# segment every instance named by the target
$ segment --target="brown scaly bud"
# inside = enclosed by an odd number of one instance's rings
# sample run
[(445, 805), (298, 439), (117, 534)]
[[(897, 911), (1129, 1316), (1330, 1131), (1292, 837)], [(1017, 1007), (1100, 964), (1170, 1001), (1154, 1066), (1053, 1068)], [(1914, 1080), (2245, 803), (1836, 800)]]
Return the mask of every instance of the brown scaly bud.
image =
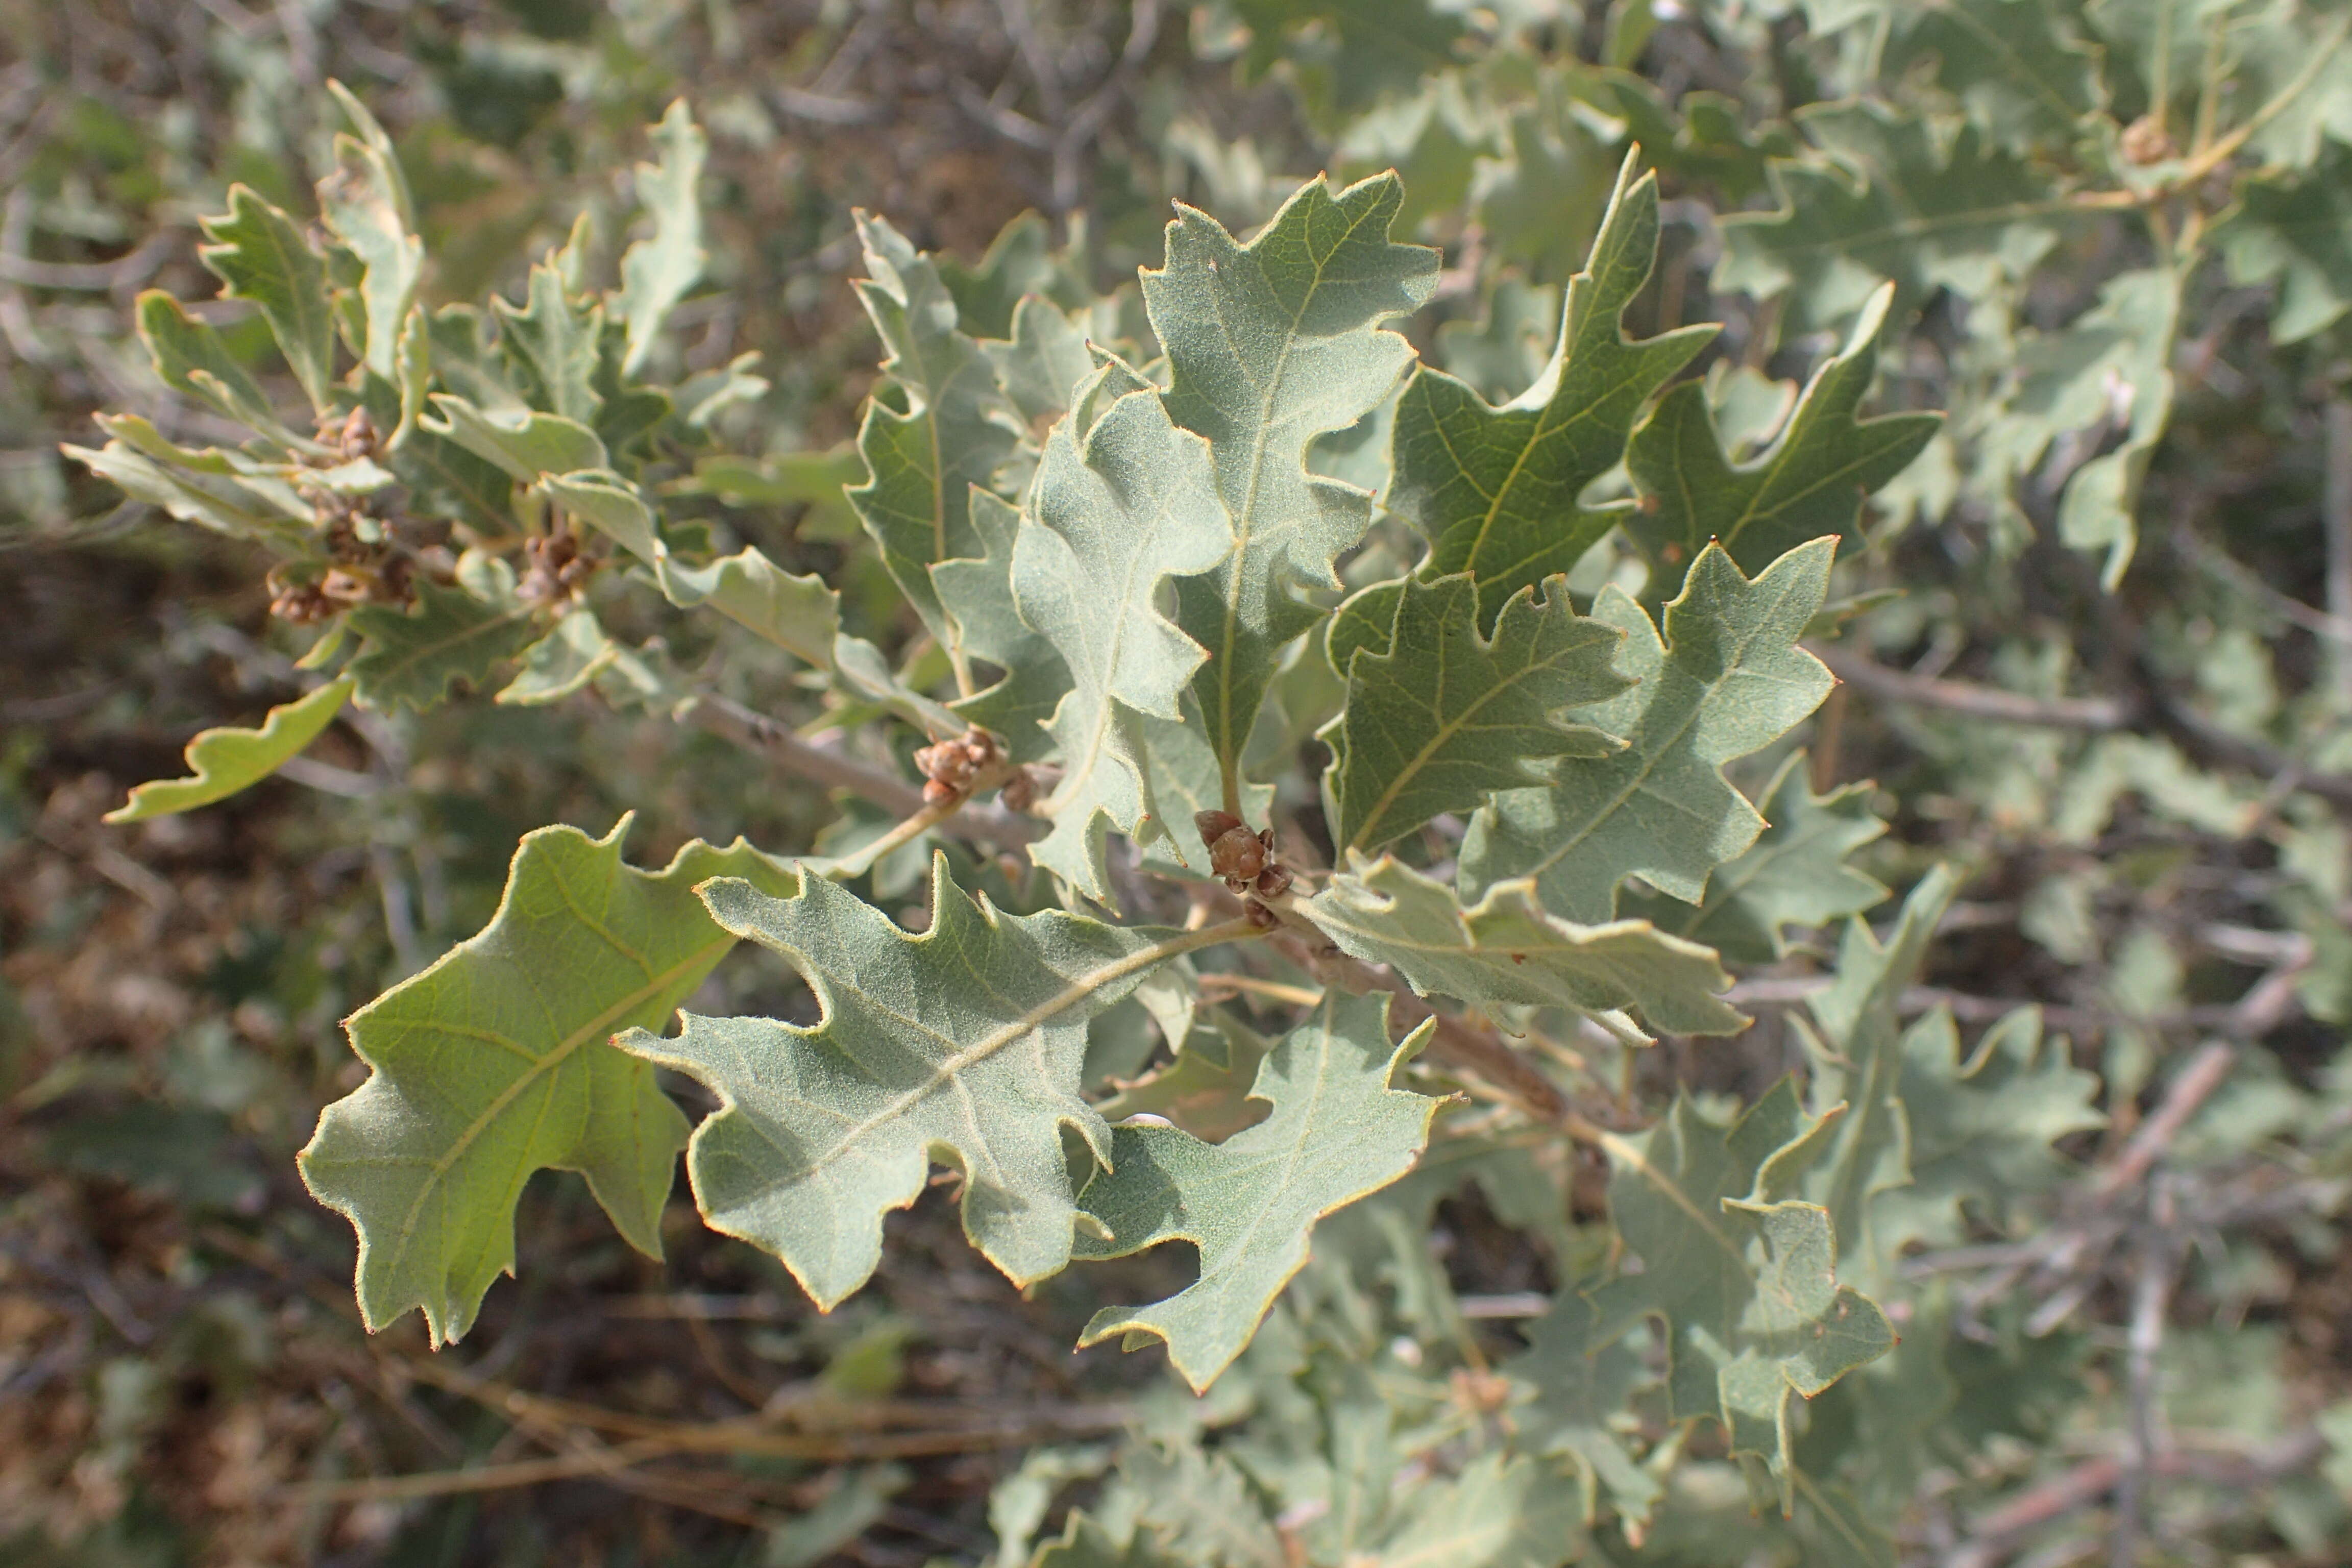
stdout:
[(362, 405), (354, 407), (345, 418), (336, 434), (334, 446), (346, 460), (375, 457), (379, 447), (379, 436), (367, 409)]
[(941, 741), (914, 752), (913, 763), (927, 780), (923, 795), (928, 805), (942, 805), (970, 794), (980, 775), (994, 767), (1003, 758), (992, 735), (975, 727), (961, 737)]
[(1001, 789), (1000, 797), (1006, 809), (1015, 812), (1026, 812), (1037, 797), (1037, 780), (1027, 767), (1015, 768)]
[[(1209, 851), (1212, 874), (1223, 879), (1231, 891), (1239, 893), (1251, 889), (1274, 865), (1272, 830), (1254, 834), (1234, 815), (1221, 811), (1206, 811), (1196, 814), (1195, 824)], [(1286, 877), (1280, 885), (1287, 886)]]
[(315, 584), (289, 584), (275, 587), (269, 609), (272, 616), (296, 625), (311, 625), (332, 616), (342, 607), (325, 596)]
[(1255, 890), (1259, 897), (1266, 899), (1275, 898), (1288, 890), (1293, 881), (1292, 872), (1277, 863), (1269, 863), (1259, 873), (1255, 883)]

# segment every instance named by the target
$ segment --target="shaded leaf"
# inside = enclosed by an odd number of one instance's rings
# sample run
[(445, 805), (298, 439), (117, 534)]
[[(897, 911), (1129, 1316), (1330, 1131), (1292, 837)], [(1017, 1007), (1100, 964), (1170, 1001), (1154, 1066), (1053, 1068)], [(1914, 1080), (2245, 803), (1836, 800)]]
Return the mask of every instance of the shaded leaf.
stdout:
[(2279, 293), (2268, 330), (2273, 342), (2283, 344), (2302, 341), (2331, 326), (2352, 306), (2352, 152), (2335, 148), (2308, 175), (2250, 181), (2240, 189), (2240, 205), (2218, 234), (2233, 280), (2242, 283), (2276, 282)]
[(1602, 1492), (1621, 1517), (1639, 1524), (1645, 1521), (1664, 1492), (1658, 1479), (1637, 1463), (1613, 1422), (1629, 1405), (1636, 1391), (1655, 1382), (1655, 1375), (1627, 1335), (1604, 1335), (1598, 1310), (1589, 1297), (1572, 1289), (1562, 1292), (1546, 1313), (1525, 1328), (1528, 1349), (1502, 1365), (1502, 1373), (1532, 1386), (1534, 1398), (1515, 1412), (1522, 1442), (1537, 1453), (1568, 1458), (1577, 1469), (1585, 1523), (1595, 1520)]
[(1072, 682), (1055, 645), (1022, 617), (1015, 602), (1012, 568), (1021, 521), (1019, 510), (990, 492), (974, 490), (970, 500), (970, 520), (982, 552), (979, 556), (936, 562), (929, 570), (939, 601), (969, 654), (996, 666), (1004, 673), (997, 682), (951, 705), (955, 712), (1003, 737), (1010, 755), (1021, 763), (1043, 760), (1050, 746), (1045, 728)]
[(1890, 286), (1874, 294), (1864, 307), (1843, 349), (1817, 370), (1779, 436), (1757, 458), (1735, 465), (1717, 432), (1701, 383), (1687, 383), (1670, 392), (1632, 438), (1625, 459), (1643, 500), (1626, 521), (1630, 531), (1655, 559), (1675, 563), (1716, 542), (1748, 571), (1757, 571), (1809, 539), (1853, 532), (1865, 496), (1902, 473), (1935, 435), (1942, 421), (1933, 413), (1895, 414), (1857, 421), (1855, 412), (1876, 375), (1877, 339), (1893, 291)]
[(499, 910), (482, 931), (355, 1014), (346, 1024), (353, 1049), (373, 1070), (362, 1088), (327, 1108), (299, 1163), (314, 1196), (351, 1218), (359, 1233), (358, 1300), (371, 1330), (421, 1307), (436, 1344), (462, 1337), (496, 1275), (512, 1270), (515, 1203), (529, 1175), (543, 1167), (578, 1171), (626, 1240), (647, 1256), (660, 1256), (659, 1220), (688, 1123), (656, 1085), (653, 1068), (607, 1044), (616, 1030), (662, 1019), (700, 983), (736, 941), (706, 916), (691, 889), (720, 872), (781, 884), (783, 872), (740, 841), (722, 850), (691, 842), (660, 872), (639, 871), (621, 860), (626, 817), (601, 840), (560, 825), (527, 834), (517, 851)]
[(1793, 117), (1817, 151), (1805, 158), (1772, 162), (1770, 181), (1781, 205), (1775, 213), (1735, 214), (1721, 220), (1727, 252), (1714, 272), (1713, 287), (1768, 297), (1786, 294), (1783, 335), (1835, 328), (1865, 307), (1885, 281), (1895, 285), (1891, 311), (1904, 318), (1939, 286), (1973, 300), (2024, 276), (2050, 252), (2074, 219), (2049, 172), (1990, 145), (1972, 124), (1950, 132), (1930, 120), (1869, 100), (1808, 106)]
[(1765, 964), (1786, 955), (1785, 927), (1815, 928), (1872, 908), (1888, 896), (1886, 887), (1847, 864), (1847, 856), (1885, 834), (1887, 825), (1869, 806), (1874, 784), (1846, 784), (1817, 796), (1807, 783), (1808, 754), (1801, 749), (1791, 752), (1757, 802), (1767, 825), (1748, 851), (1718, 867), (1708, 878), (1704, 898), (1696, 905), (1630, 889), (1620, 895), (1620, 911), (1653, 921), (1664, 931), (1715, 947), (1730, 964)]
[(1622, 635), (1614, 626), (1575, 616), (1564, 577), (1517, 591), (1501, 608), (1490, 638), (1479, 635), (1481, 584), (1467, 574), (1407, 580), (1384, 652), (1360, 648), (1349, 658), (1348, 695), (1342, 715), (1321, 732), (1336, 757), (1326, 776), (1337, 808), (1332, 824), (1342, 847), (1371, 851), (1446, 812), (1470, 812), (1494, 791), (1544, 778), (1552, 758), (1602, 756), (1622, 745), (1612, 736), (1563, 718), (1566, 710), (1614, 697), (1628, 682), (1610, 668)]
[(971, 522), (969, 496), (975, 486), (984, 489), (1017, 448), (1024, 424), (998, 384), (993, 366), (959, 325), (957, 309), (934, 264), (883, 220), (860, 213), (856, 219), (868, 277), (857, 284), (859, 295), (885, 345), (886, 392), (868, 402), (856, 441), (869, 477), (845, 492), (902, 592), (944, 644), (956, 646), (928, 571), (939, 562), (982, 557), (986, 552)]
[(1584, 1554), (1583, 1520), (1578, 1500), (1548, 1468), (1531, 1458), (1490, 1452), (1476, 1457), (1450, 1480), (1424, 1484), (1411, 1494), (1393, 1531), (1369, 1562), (1380, 1568), (1559, 1568)]
[(1822, 1150), (1825, 1122), (1802, 1113), (1792, 1081), (1784, 1079), (1727, 1129), (1708, 1122), (1687, 1098), (1678, 1097), (1664, 1121), (1643, 1133), (1608, 1138), (1610, 1211), (1627, 1248), (1642, 1260), (1641, 1273), (1623, 1273), (1591, 1292), (1606, 1325), (1654, 1317), (1664, 1327), (1667, 1348), (1669, 1415), (1677, 1421), (1710, 1416), (1725, 1426), (1733, 1453), (1758, 1455), (1779, 1484), (1784, 1514), (1791, 1505), (1789, 1408), (1791, 1395), (1814, 1396), (1847, 1372), (1887, 1352), (1895, 1336), (1876, 1304), (1836, 1280), (1836, 1241), (1825, 1209), (1781, 1195)]
[(355, 681), (354, 698), (362, 706), (383, 710), (428, 710), (445, 700), (451, 683), (461, 680), (479, 689), (497, 664), (532, 641), (534, 628), (528, 611), (488, 604), (460, 589), (420, 580), (415, 605), (405, 610), (390, 605), (366, 605), (349, 613), (350, 630), (365, 639), (345, 671)]
[(605, 634), (593, 611), (577, 606), (562, 616), (551, 631), (523, 652), (521, 671), (494, 697), (498, 704), (534, 706), (555, 702), (585, 687), (622, 656), (623, 649)]

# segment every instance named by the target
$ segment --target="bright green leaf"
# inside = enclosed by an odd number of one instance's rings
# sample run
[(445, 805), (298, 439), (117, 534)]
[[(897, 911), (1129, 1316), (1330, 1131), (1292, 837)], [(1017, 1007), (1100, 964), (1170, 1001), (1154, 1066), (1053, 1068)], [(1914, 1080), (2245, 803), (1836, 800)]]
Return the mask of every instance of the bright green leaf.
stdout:
[(492, 300), (499, 326), (498, 349), (525, 402), (531, 406), (590, 427), (596, 426), (604, 400), (594, 385), (605, 317), (602, 304), (575, 302), (568, 294), (562, 273), (553, 266), (542, 264), (530, 268), (526, 305), (519, 307), (501, 298)]
[(622, 285), (614, 306), (626, 329), (626, 350), (620, 367), (624, 375), (635, 375), (669, 312), (701, 277), (708, 258), (701, 242), (702, 217), (698, 185), (708, 152), (708, 139), (693, 121), (684, 99), (675, 100), (651, 134), (658, 151), (658, 163), (635, 165), (635, 183), (640, 205), (653, 216), (654, 235), (631, 246), (620, 260)]
[(260, 729), (213, 728), (199, 732), (185, 748), (184, 758), (194, 775), (184, 779), (155, 781), (133, 787), (128, 803), (103, 817), (109, 823), (132, 822), (184, 811), (214, 803), (249, 787), (306, 748), (332, 721), (352, 692), (352, 681), (344, 678), (323, 685), (294, 701), (272, 707)]
[(1643, 406), (1713, 336), (1713, 327), (1690, 327), (1637, 342), (1625, 336), (1621, 318), (1651, 277), (1657, 247), (1658, 225), (1655, 175), (1635, 178), (1629, 156), (1585, 268), (1570, 282), (1555, 350), (1532, 386), (1508, 404), (1492, 408), (1468, 384), (1425, 368), (1409, 384), (1398, 412), (1391, 503), (1433, 542), (1423, 575), (1471, 573), (1478, 583), (1483, 626), (1491, 626), (1502, 605), (1521, 589), (1569, 570), (1628, 510), (1622, 504), (1587, 510), (1577, 504), (1582, 490), (1623, 458), (1627, 436)]
[(1808, 540), (1853, 531), (1864, 497), (1906, 468), (1938, 429), (1940, 417), (1932, 414), (1897, 414), (1857, 421), (1855, 412), (1875, 376), (1878, 335), (1894, 292), (1890, 285), (1864, 306), (1843, 349), (1817, 370), (1779, 437), (1754, 459), (1734, 464), (1718, 436), (1700, 383), (1687, 383), (1671, 391), (1632, 438), (1625, 460), (1643, 499), (1625, 521), (1628, 529), (1657, 560), (1675, 564), (1716, 542), (1747, 570), (1756, 571)]
[(317, 186), (320, 213), (328, 227), (360, 260), (365, 268), (360, 287), (366, 327), (362, 359), (370, 371), (390, 383), (400, 379), (399, 342), (413, 304), (423, 263), (423, 246), (403, 216), (406, 202), (394, 157), (387, 149), (340, 133), (333, 142), (336, 167)]
[(482, 931), (355, 1014), (345, 1026), (370, 1079), (325, 1110), (299, 1162), (304, 1179), (319, 1200), (350, 1217), (360, 1234), (359, 1304), (372, 1330), (421, 1306), (436, 1344), (462, 1337), (496, 1275), (512, 1270), (515, 1204), (529, 1175), (543, 1167), (578, 1171), (626, 1240), (647, 1256), (660, 1256), (659, 1220), (688, 1123), (657, 1086), (653, 1068), (610, 1047), (616, 1031), (668, 1017), (736, 942), (709, 919), (691, 889), (719, 873), (783, 884), (782, 870), (740, 841), (723, 850), (691, 842), (660, 872), (639, 871), (620, 859), (626, 818), (600, 841), (565, 826), (541, 828), (522, 838), (498, 911)]
[(437, 392), (430, 396), (434, 413), (424, 417), (422, 427), (496, 465), (524, 483), (537, 482), (542, 476), (608, 468), (610, 462), (604, 444), (591, 429), (571, 418), (534, 410), (484, 411), (465, 398)]

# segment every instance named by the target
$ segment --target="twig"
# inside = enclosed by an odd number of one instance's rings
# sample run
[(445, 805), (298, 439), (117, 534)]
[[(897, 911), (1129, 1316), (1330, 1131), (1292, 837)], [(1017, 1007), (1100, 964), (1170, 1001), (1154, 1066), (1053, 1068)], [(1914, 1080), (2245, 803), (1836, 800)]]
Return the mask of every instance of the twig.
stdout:
[(2146, 1527), (2146, 1485), (2158, 1452), (2155, 1407), (2157, 1365), (2172, 1286), (2174, 1242), (2170, 1231), (2170, 1206), (2160, 1183), (2143, 1226), (2127, 1342), (2127, 1447), (2116, 1485), (2115, 1526), (2110, 1545), (2110, 1568), (2136, 1568), (2140, 1538)]
[[(927, 809), (919, 789), (886, 771), (839, 751), (803, 740), (788, 726), (720, 694), (706, 693), (696, 697), (685, 717), (712, 732), (767, 756), (803, 777), (850, 792), (900, 816), (910, 817)], [(1045, 836), (1045, 824), (996, 806), (966, 805), (937, 824), (940, 830), (964, 838), (1015, 849)]]
[(2112, 699), (2038, 699), (1978, 684), (1917, 676), (1883, 667), (1854, 651), (1833, 645), (1808, 643), (1804, 647), (1844, 682), (1878, 697), (1912, 705), (1929, 707), (1990, 720), (2033, 726), (2103, 732), (2128, 728), (2132, 718), (2128, 706)]
[[(2120, 1458), (2102, 1455), (2032, 1489), (1977, 1520), (1968, 1542), (1944, 1558), (1943, 1568), (1995, 1568), (2032, 1532), (2107, 1495), (2115, 1487), (2123, 1467)], [(2175, 1447), (2156, 1455), (2147, 1468), (2154, 1477), (2192, 1479), (2219, 1485), (2246, 1488), (2274, 1481), (2313, 1464), (2326, 1449), (2326, 1438), (2315, 1428), (2306, 1428), (2254, 1450), (2221, 1451)]]
[(2142, 1123), (2116, 1160), (2095, 1178), (2090, 1189), (2095, 1202), (2104, 1202), (2141, 1181), (2192, 1115), (2221, 1085), (2236, 1061), (2236, 1047), (2225, 1042), (2212, 1042), (2203, 1047), (2168, 1088), (2162, 1103)]
[[(2324, 413), (2326, 461), (2322, 521), (2326, 542), (2326, 606), (2331, 621), (2341, 624), (2352, 620), (2352, 396), (2339, 395), (2329, 401)], [(2339, 640), (2331, 651), (2338, 703), (2352, 711), (2352, 645)]]

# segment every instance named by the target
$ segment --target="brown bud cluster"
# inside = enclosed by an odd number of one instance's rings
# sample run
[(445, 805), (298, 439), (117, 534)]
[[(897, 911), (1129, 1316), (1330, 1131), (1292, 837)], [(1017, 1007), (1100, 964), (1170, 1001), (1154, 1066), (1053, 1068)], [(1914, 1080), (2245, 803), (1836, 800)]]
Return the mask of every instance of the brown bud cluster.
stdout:
[(594, 559), (582, 555), (577, 536), (567, 530), (524, 539), (525, 568), (517, 585), (518, 595), (525, 603), (535, 605), (556, 605), (575, 597), (598, 565)]
[(975, 727), (961, 737), (938, 742), (915, 752), (913, 761), (927, 780), (922, 794), (926, 805), (941, 805), (970, 795), (978, 777), (1002, 762), (1002, 753), (992, 735)]
[(1194, 824), (1209, 851), (1212, 873), (1223, 879), (1230, 890), (1238, 894), (1254, 890), (1262, 897), (1272, 898), (1289, 889), (1293, 877), (1276, 858), (1272, 829), (1253, 834), (1238, 817), (1221, 810), (1197, 812)]
[[(268, 581), (272, 593), (271, 614), (296, 624), (312, 624), (354, 605), (368, 604), (406, 605), (414, 595), (415, 524), (395, 515), (402, 494), (396, 488), (357, 497), (298, 476), (297, 486), (321, 521), (320, 540), (328, 558), (323, 574), (313, 580), (294, 581), (274, 571)], [(329, 451), (304, 458), (308, 467), (318, 470), (382, 455), (382, 438), (365, 407), (357, 407), (346, 415), (321, 416), (317, 438)]]
[(331, 416), (322, 416), (319, 423), (319, 440), (332, 449), (345, 461), (376, 458), (382, 450), (381, 436), (365, 406), (357, 406), (340, 420)]

